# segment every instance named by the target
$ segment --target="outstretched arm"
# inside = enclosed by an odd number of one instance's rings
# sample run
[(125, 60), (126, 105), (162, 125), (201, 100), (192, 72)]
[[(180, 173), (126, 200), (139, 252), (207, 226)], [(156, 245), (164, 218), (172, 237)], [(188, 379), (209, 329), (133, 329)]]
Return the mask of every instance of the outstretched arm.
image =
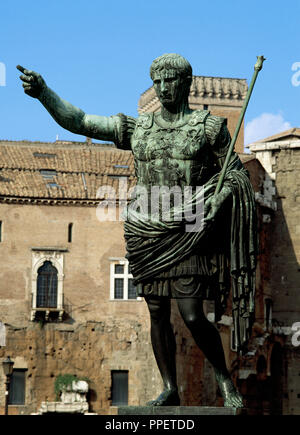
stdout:
[(24, 92), (28, 95), (39, 100), (59, 125), (64, 128), (74, 133), (101, 140), (116, 141), (116, 132), (121, 119), (117, 116), (106, 117), (95, 115), (86, 115), (81, 109), (74, 106), (61, 98), (47, 86), (45, 81), (40, 74), (26, 69), (19, 65), (16, 68), (24, 74), (19, 77), (23, 82)]

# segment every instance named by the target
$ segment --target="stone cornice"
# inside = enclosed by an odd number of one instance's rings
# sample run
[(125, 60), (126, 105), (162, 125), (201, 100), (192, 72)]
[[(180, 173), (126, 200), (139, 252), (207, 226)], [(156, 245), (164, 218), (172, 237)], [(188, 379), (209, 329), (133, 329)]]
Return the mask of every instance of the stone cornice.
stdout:
[(273, 151), (283, 149), (295, 149), (300, 148), (300, 140), (294, 140), (290, 141), (285, 141), (261, 142), (257, 142), (250, 144), (247, 147), (252, 151), (250, 152), (269, 151)]
[(116, 198), (117, 199), (108, 199), (104, 198), (94, 199), (88, 199), (54, 198), (39, 198), (3, 196), (3, 194), (0, 198), (0, 204), (9, 204), (32, 205), (36, 205), (59, 206), (72, 206), (91, 207), (95, 207), (99, 205), (103, 201), (109, 204), (118, 206), (120, 205), (124, 206), (124, 200)]
[(98, 205), (101, 200), (99, 199), (95, 200), (91, 199), (83, 200), (85, 199), (69, 199), (63, 198), (65, 199), (53, 198), (40, 198), (20, 197), (0, 196), (0, 203), (11, 204), (34, 205), (62, 206), (87, 206), (94, 207)]
[(33, 251), (42, 252), (40, 251), (55, 252), (68, 252), (68, 248), (62, 247), (32, 247), (31, 250)]

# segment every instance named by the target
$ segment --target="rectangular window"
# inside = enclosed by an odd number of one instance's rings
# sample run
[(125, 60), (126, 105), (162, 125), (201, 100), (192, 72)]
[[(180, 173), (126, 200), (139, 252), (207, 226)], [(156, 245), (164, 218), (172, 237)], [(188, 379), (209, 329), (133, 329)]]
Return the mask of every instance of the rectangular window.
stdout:
[(73, 223), (69, 223), (68, 228), (68, 242), (70, 243), (72, 242), (73, 228)]
[(124, 265), (116, 264), (115, 265), (115, 274), (124, 274)]
[(231, 344), (230, 346), (232, 351), (236, 352), (237, 351), (237, 347), (235, 337), (235, 333), (234, 328), (231, 328)]
[(9, 404), (12, 405), (24, 405), (25, 403), (25, 378), (26, 370), (22, 369), (14, 369), (11, 378), (9, 396)]
[(56, 156), (56, 154), (48, 153), (35, 152), (33, 153), (34, 157), (39, 158), (55, 158)]
[(128, 371), (126, 370), (118, 370), (114, 371), (111, 371), (111, 398), (112, 406), (117, 406), (128, 405)]
[(46, 170), (40, 170), (40, 174), (42, 175), (43, 179), (48, 180), (53, 180), (54, 178), (57, 174), (56, 170), (50, 170), (52, 169), (48, 170), (50, 169)]
[(2, 221), (0, 221), (0, 242), (2, 242)]
[(268, 298), (266, 298), (265, 301), (265, 327), (267, 331), (271, 329), (272, 325), (272, 299)]
[(123, 299), (124, 295), (124, 279), (122, 278), (115, 278), (114, 283), (114, 299)]
[(128, 165), (116, 164), (115, 163), (114, 168), (123, 168), (127, 169), (130, 167)]
[(137, 295), (136, 294), (136, 288), (133, 283), (133, 279), (132, 278), (128, 278), (128, 299), (136, 299)]
[(51, 182), (47, 184), (47, 187), (52, 188), (59, 188), (60, 190), (61, 186), (54, 182)]
[(133, 283), (133, 277), (129, 269), (129, 264), (127, 260), (120, 260), (122, 259), (112, 261), (110, 269), (111, 280), (110, 289), (110, 298), (113, 300), (117, 299), (120, 300), (137, 300), (136, 288)]

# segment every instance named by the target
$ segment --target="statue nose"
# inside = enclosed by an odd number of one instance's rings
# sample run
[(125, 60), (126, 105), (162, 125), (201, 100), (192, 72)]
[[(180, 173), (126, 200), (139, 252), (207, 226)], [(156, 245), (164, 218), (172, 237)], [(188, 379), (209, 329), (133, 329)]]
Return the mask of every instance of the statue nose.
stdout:
[(162, 79), (161, 84), (161, 92), (164, 93), (166, 92), (166, 88), (165, 83)]

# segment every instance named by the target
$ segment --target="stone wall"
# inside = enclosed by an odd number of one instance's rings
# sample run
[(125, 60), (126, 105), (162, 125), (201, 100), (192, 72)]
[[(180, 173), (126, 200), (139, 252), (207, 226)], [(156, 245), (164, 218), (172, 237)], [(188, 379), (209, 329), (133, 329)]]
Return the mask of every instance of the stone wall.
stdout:
[(300, 322), (300, 307), (297, 303), (299, 299), (300, 275), (300, 225), (299, 221), (300, 199), (300, 147), (297, 149), (288, 149), (274, 150), (273, 155), (275, 162), (273, 166), (273, 171), (276, 175), (275, 185), (276, 185), (278, 209), (272, 224), (273, 228), (271, 266), (272, 283), (275, 290), (273, 294), (274, 302), (274, 317), (286, 326), (292, 326), (293, 322)]
[[(95, 322), (89, 321), (77, 326), (48, 324), (41, 327), (38, 323), (34, 322), (24, 328), (17, 328), (9, 327), (6, 348), (0, 349), (0, 359), (9, 354), (14, 361), (21, 355), (26, 364), (26, 407), (18, 406), (18, 413), (27, 413), (36, 412), (43, 401), (55, 402), (54, 384), (56, 376), (60, 374), (73, 374), (79, 377), (86, 377), (90, 380), (89, 385), (90, 389), (88, 397), (91, 412), (106, 414), (113, 412), (110, 407), (111, 391), (111, 370), (129, 370), (129, 405), (142, 405), (158, 393), (160, 382), (156, 368), (149, 339), (149, 334), (144, 325), (138, 321), (115, 318), (110, 321)], [(4, 398), (3, 381), (0, 390), (0, 397)]]
[[(92, 409), (100, 413), (109, 412), (110, 400), (110, 370), (129, 370), (129, 404), (141, 404), (151, 399), (160, 392), (161, 383), (149, 340), (149, 314), (144, 300), (110, 300), (110, 258), (122, 258), (125, 254), (122, 222), (98, 222), (95, 207), (14, 205), (0, 204), (0, 211), (3, 224), (3, 237), (0, 246), (0, 262), (6, 266), (0, 270), (0, 319), (6, 326), (6, 346), (0, 349), (1, 358), (10, 355), (13, 360), (22, 357), (26, 371), (26, 406), (23, 410), (18, 407), (16, 411), (29, 410), (35, 412), (42, 401), (54, 401), (54, 379), (60, 373), (71, 373), (89, 377), (92, 383), (90, 401)], [(31, 263), (34, 247), (49, 247), (64, 248), (64, 269), (63, 288), (66, 311), (63, 322), (44, 323), (30, 322), (32, 281)], [(68, 225), (73, 222), (73, 242), (68, 244)], [(0, 390), (0, 405), (5, 397)], [(2, 381), (0, 388), (4, 388)]]
[[(0, 244), (0, 262), (6, 266), (0, 270), (0, 299), (1, 321), (23, 327), (30, 318), (31, 295), (32, 289), (32, 275), (31, 271), (33, 248), (54, 248), (65, 249), (64, 256), (64, 276), (63, 281), (64, 295), (70, 310), (69, 315), (74, 323), (80, 323), (89, 320), (101, 321), (108, 316), (114, 317), (119, 313), (129, 319), (145, 315), (145, 307), (140, 301), (110, 301), (110, 257), (124, 257), (125, 251), (122, 222), (99, 222), (96, 216), (96, 208), (90, 207), (15, 205), (1, 204), (2, 236), (3, 240)], [(68, 244), (68, 225), (71, 221), (73, 225), (73, 242)]]
[(268, 259), (269, 278), (263, 282), (263, 291), (271, 295), (273, 302), (273, 330), (280, 338), (284, 360), (282, 371), (282, 402), (284, 414), (300, 414), (300, 406), (299, 347), (293, 346), (291, 326), (295, 323), (300, 322), (299, 286), (300, 280), (300, 230), (299, 221), (300, 199), (300, 142), (298, 136), (286, 141), (287, 131), (274, 137), (250, 145), (251, 150), (264, 167), (275, 188), (276, 207), (269, 225), (270, 229), (268, 243), (264, 247), (269, 254)]
[[(26, 406), (9, 407), (9, 413), (36, 413), (42, 402), (55, 400), (54, 385), (56, 375), (69, 373), (87, 377), (91, 380), (88, 399), (91, 412), (106, 414), (115, 412), (111, 406), (111, 370), (129, 370), (129, 405), (141, 405), (157, 396), (161, 392), (162, 384), (150, 342), (150, 326), (148, 310), (144, 300), (110, 300), (110, 258), (124, 258), (125, 250), (122, 222), (98, 222), (95, 207), (86, 207), (1, 204), (0, 211), (3, 224), (3, 237), (0, 246), (0, 262), (6, 266), (0, 270), (0, 320), (6, 327), (5, 347), (0, 348), (0, 411), (4, 405), (4, 382), (1, 365), (2, 360), (8, 355), (16, 362), (15, 368), (26, 369)], [(63, 322), (30, 322), (32, 290), (32, 248), (52, 248), (63, 249), (64, 263), (63, 289), (66, 311)], [(182, 323), (175, 304), (172, 317), (177, 343), (178, 378), (182, 404), (207, 404), (204, 376), (212, 378), (211, 368), (204, 366), (203, 355)], [(72, 243), (68, 242), (68, 225), (73, 222), (73, 234)]]

